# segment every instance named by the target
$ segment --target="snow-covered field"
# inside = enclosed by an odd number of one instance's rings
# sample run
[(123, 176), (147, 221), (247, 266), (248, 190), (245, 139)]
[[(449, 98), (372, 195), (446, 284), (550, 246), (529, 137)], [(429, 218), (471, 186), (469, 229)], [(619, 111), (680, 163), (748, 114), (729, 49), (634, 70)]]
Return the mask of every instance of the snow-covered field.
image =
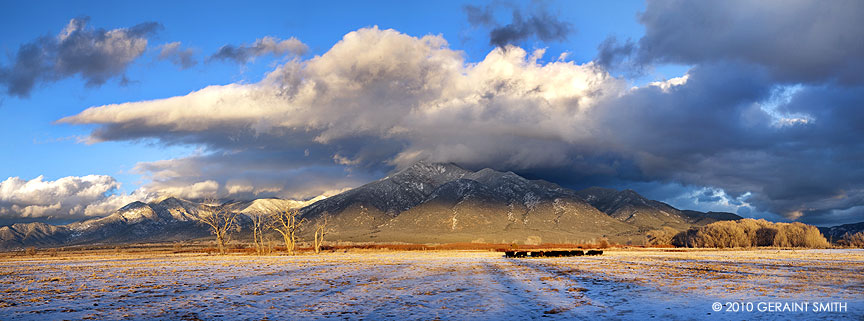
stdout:
[[(240, 320), (329, 318), (340, 319), (515, 319), (538, 318), (625, 319), (840, 319), (861, 320), (864, 316), (864, 251), (850, 250), (796, 251), (712, 251), (612, 250), (599, 257), (508, 259), (495, 252), (356, 252), (301, 256), (122, 256), (85, 256), (58, 258), (17, 258), (0, 260), (0, 319), (105, 319)], [(781, 311), (786, 303), (798, 304), (799, 312)], [(842, 308), (846, 311), (824, 312), (823, 307)], [(714, 311), (714, 302), (721, 304), (721, 311)]]

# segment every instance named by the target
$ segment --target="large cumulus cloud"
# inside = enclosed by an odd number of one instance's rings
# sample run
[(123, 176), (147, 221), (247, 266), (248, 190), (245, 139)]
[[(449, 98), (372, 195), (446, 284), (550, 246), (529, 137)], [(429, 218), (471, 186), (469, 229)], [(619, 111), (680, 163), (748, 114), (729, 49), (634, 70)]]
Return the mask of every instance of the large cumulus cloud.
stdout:
[[(845, 68), (857, 68), (841, 53), (822, 63), (815, 74), (806, 66), (755, 58), (748, 48), (717, 53), (712, 46), (696, 46), (695, 54), (684, 55), (671, 43), (703, 40), (679, 36), (686, 31), (662, 33), (666, 22), (688, 27), (701, 19), (735, 19), (750, 3), (698, 3), (719, 6), (719, 10), (694, 9), (692, 3), (650, 1), (641, 19), (647, 34), (630, 49), (647, 64), (685, 63), (693, 66), (686, 75), (633, 88), (625, 80), (610, 76), (599, 63), (538, 62), (544, 51), (527, 52), (517, 47), (497, 48), (479, 62), (468, 62), (440, 36), (411, 37), (392, 30), (369, 28), (350, 33), (323, 55), (284, 63), (258, 83), (207, 87), (184, 96), (93, 107), (60, 122), (99, 125), (90, 136), (92, 142), (151, 138), (166, 144), (204, 145), (206, 152), (186, 158), (140, 164), (138, 169), (151, 175), (153, 187), (195, 186), (212, 188), (224, 195), (260, 195), (271, 193), (289, 196), (351, 186), (420, 160), (456, 162), (469, 167), (494, 167), (577, 187), (592, 185), (638, 186), (657, 185), (681, 186), (684, 194), (743, 213), (768, 212), (803, 221), (825, 224), (861, 220), (864, 175), (859, 164), (862, 157), (861, 89)], [(738, 32), (751, 43), (771, 42), (789, 31), (770, 28), (773, 32)], [(824, 52), (848, 52), (846, 37), (830, 42), (802, 37)], [(683, 10), (696, 18), (671, 21), (650, 18)], [(830, 16), (802, 21), (821, 27)], [(766, 4), (758, 2), (752, 12), (759, 13)], [(735, 40), (726, 36), (713, 39), (719, 43)], [(850, 3), (833, 1), (830, 6), (844, 7)], [(710, 39), (709, 29), (696, 29)], [(786, 12), (779, 17), (802, 17)], [(795, 1), (793, 8), (808, 8)]]
[(619, 95), (627, 89), (626, 83), (612, 77), (592, 64), (578, 65), (571, 62), (537, 63), (543, 50), (530, 53), (515, 47), (494, 50), (480, 63), (467, 63), (460, 52), (449, 49), (445, 40), (439, 36), (416, 38), (391, 30), (369, 28), (350, 33), (326, 53), (305, 61), (293, 61), (280, 66), (259, 83), (213, 86), (182, 96), (165, 99), (94, 107), (60, 121), (68, 123), (101, 125), (90, 137), (92, 142), (155, 138), (166, 144), (194, 144), (208, 146), (209, 154), (157, 164), (140, 164), (141, 171), (160, 173), (153, 178), (161, 184), (189, 184), (194, 177), (214, 177), (223, 188), (240, 176), (249, 182), (262, 182), (269, 173), (283, 182), (276, 186), (299, 193), (316, 182), (293, 178), (316, 169), (318, 177), (327, 169), (349, 179), (331, 183), (338, 189), (384, 173), (394, 166), (406, 166), (418, 160), (452, 161), (471, 166), (483, 166), (491, 163), (516, 169), (538, 166), (567, 166), (581, 148), (577, 142), (591, 143), (592, 135), (586, 113), (601, 101)]
[(123, 76), (128, 65), (143, 54), (147, 47), (148, 37), (161, 28), (160, 24), (153, 22), (142, 23), (129, 28), (121, 28), (109, 30), (88, 28), (89, 17), (71, 19), (67, 26), (57, 36), (45, 36), (20, 46), (11, 65), (0, 65), (0, 84), (6, 88), (7, 94), (20, 97), (28, 97), (34, 86), (41, 82), (51, 82), (76, 75), (85, 80), (88, 86), (99, 86), (111, 78)]
[[(537, 163), (565, 163), (558, 151), (540, 146), (529, 152), (523, 142), (558, 145), (590, 137), (583, 117), (598, 101), (619, 94), (627, 85), (590, 64), (580, 66), (570, 62), (556, 62), (543, 65), (536, 62), (542, 51), (529, 54), (518, 48), (492, 51), (483, 61), (475, 64), (466, 63), (460, 53), (447, 48), (443, 37), (429, 36), (418, 39), (394, 31), (372, 28), (350, 33), (324, 55), (305, 61), (290, 62), (278, 68), (257, 84), (213, 86), (182, 96), (159, 100), (93, 107), (60, 122), (102, 124), (91, 136), (92, 141), (134, 139), (142, 137), (155, 137), (168, 144), (200, 144), (234, 153), (259, 150), (274, 151), (273, 146), (305, 162), (350, 164), (362, 167), (374, 167), (387, 163), (404, 165), (420, 159), (486, 162), (490, 157), (515, 167), (525, 167)], [(511, 144), (493, 137), (513, 139)], [(432, 145), (440, 149), (430, 153)]]
[(0, 221), (10, 220), (23, 218), (65, 220), (84, 217), (105, 215), (133, 201), (141, 200), (148, 201), (156, 196), (147, 192), (143, 189), (131, 194), (125, 194), (118, 192), (120, 185), (113, 177), (102, 175), (88, 175), (86, 176), (71, 176), (47, 181), (41, 176), (28, 180), (17, 177), (12, 177), (0, 182)]

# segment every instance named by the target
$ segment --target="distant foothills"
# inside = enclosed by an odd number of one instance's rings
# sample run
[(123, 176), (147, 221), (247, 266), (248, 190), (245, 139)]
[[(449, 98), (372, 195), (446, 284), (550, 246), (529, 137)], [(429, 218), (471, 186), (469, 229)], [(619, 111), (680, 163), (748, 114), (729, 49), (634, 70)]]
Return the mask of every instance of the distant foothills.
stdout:
[[(617, 190), (595, 187), (574, 191), (546, 181), (526, 179), (514, 173), (486, 169), (470, 171), (453, 164), (420, 162), (395, 174), (328, 198), (321, 197), (304, 202), (271, 198), (226, 202), (214, 205), (171, 197), (150, 203), (132, 202), (108, 216), (62, 225), (51, 225), (43, 223), (20, 223), (0, 228), (0, 249), (11, 250), (29, 247), (51, 247), (92, 244), (119, 244), (145, 242), (176, 242), (208, 237), (212, 231), (198, 221), (203, 209), (218, 209), (236, 214), (237, 228), (232, 232), (235, 240), (251, 239), (255, 216), (294, 210), (303, 222), (298, 232), (301, 239), (312, 237), (312, 226), (326, 218), (330, 241), (427, 243), (445, 243), (464, 242), (525, 244), (558, 243), (579, 244), (596, 242), (601, 239), (620, 244), (644, 245), (661, 231), (671, 235), (688, 230), (695, 232), (714, 222), (743, 220), (740, 216), (730, 213), (681, 210), (661, 202), (647, 199), (631, 190)], [(864, 230), (864, 222), (820, 229), (827, 239), (835, 240)]]

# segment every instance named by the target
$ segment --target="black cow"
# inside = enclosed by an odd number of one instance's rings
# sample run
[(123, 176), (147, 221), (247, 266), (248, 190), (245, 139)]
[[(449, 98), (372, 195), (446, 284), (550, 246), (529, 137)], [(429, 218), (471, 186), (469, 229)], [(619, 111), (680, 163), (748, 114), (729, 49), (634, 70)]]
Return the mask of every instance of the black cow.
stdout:
[(504, 251), (505, 255), (504, 256), (508, 258), (521, 258), (530, 257), (534, 258), (547, 257), (568, 257), (588, 255), (594, 256), (595, 255), (602, 255), (603, 251), (601, 250), (591, 250), (587, 251), (587, 253), (581, 250), (556, 250), (552, 251)]

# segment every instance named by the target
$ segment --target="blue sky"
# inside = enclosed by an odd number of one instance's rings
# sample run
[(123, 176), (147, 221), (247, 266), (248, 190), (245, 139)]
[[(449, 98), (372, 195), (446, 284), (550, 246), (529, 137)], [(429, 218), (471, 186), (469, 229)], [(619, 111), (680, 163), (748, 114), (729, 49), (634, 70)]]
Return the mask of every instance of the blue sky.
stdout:
[[(827, 224), (861, 221), (864, 208), (864, 176), (855, 164), (862, 129), (854, 124), (861, 95), (859, 28), (849, 28), (862, 5), (841, 1), (820, 7), (811, 1), (750, 3), (743, 1), (698, 4), (672, 1), (540, 2), (279, 2), (119, 2), (3, 1), (0, 5), (0, 49), (1, 149), (9, 153), (0, 158), (0, 179), (10, 178), (0, 198), (0, 217), (59, 218), (99, 215), (118, 203), (172, 192), (194, 198), (204, 190), (225, 197), (264, 197), (306, 198), (355, 186), (416, 160), (451, 161), (470, 168), (492, 167), (577, 188), (595, 185), (630, 189), (683, 208), (732, 211), (746, 216)], [(23, 96), (8, 90), (19, 51), (29, 44), (53, 43), (74, 18), (90, 17), (80, 34), (92, 36), (121, 29), (132, 40), (146, 40), (146, 48), (110, 71), (106, 82), (90, 86), (85, 72), (49, 71)], [(341, 84), (317, 69), (347, 76), (357, 70), (385, 70), (383, 74), (356, 74), (365, 94), (318, 94), (309, 101), (346, 101), (350, 107), (301, 105), (301, 99), (273, 105), (257, 118), (235, 123), (236, 115), (204, 113), (188, 119), (174, 113), (215, 109), (194, 97), (213, 95), (227, 99), (240, 92), (271, 86), (284, 90), (297, 84), (261, 81), (270, 73), (278, 74), (286, 65), (301, 68), (292, 75), (310, 83)], [(397, 73), (401, 67), (380, 69), (418, 46), (429, 46), (427, 56), (418, 58), (421, 69), (441, 73), (443, 79), (483, 79), (500, 84), (451, 95), (460, 88), (442, 89), (406, 98), (402, 90), (379, 92), (381, 82), (392, 85), (415, 81)], [(208, 58), (225, 46), (248, 46), (265, 37), (302, 42), (308, 50), (301, 53), (259, 54), (246, 63)], [(464, 107), (466, 132), (439, 131), (454, 121), (434, 109), (471, 100), (492, 89), (501, 90), (499, 100)], [(198, 63), (185, 69), (159, 57), (164, 45), (176, 42)], [(151, 112), (128, 118), (133, 108), (118, 106), (92, 109), (105, 113), (97, 117), (81, 113), (89, 108), (124, 103), (138, 104)], [(491, 45), (494, 33), (510, 27), (527, 33), (507, 39), (507, 48)], [(349, 102), (377, 103), (376, 97), (405, 98), (407, 104), (386, 109)], [(380, 61), (351, 60), (386, 44), (395, 48), (381, 51)], [(285, 114), (328, 110), (334, 117), (314, 116), (302, 122)], [(469, 20), (467, 6), (492, 14), (484, 24)], [(506, 77), (494, 71), (506, 61), (521, 72)], [(131, 36), (136, 25), (152, 22), (160, 26), (138, 36)], [(55, 195), (58, 199), (37, 199), (24, 193), (25, 189)], [(564, 35), (543, 36), (544, 28), (564, 27)], [(529, 84), (544, 92), (518, 91), (514, 84)], [(448, 43), (442, 47), (423, 38), (437, 35)], [(98, 185), (96, 197), (76, 193)], [(531, 120), (546, 124), (542, 130), (525, 127)], [(379, 47), (363, 48), (363, 41), (381, 41)], [(529, 57), (539, 48), (546, 51), (537, 61)], [(366, 29), (354, 40), (342, 37)], [(537, 153), (516, 154), (543, 145)], [(201, 126), (188, 130), (179, 125), (193, 123)], [(103, 175), (98, 184), (86, 175)], [(163, 98), (171, 106), (155, 108)], [(338, 43), (354, 49), (335, 50)], [(446, 73), (455, 64), (461, 72)], [(548, 156), (542, 150), (561, 150)]]

